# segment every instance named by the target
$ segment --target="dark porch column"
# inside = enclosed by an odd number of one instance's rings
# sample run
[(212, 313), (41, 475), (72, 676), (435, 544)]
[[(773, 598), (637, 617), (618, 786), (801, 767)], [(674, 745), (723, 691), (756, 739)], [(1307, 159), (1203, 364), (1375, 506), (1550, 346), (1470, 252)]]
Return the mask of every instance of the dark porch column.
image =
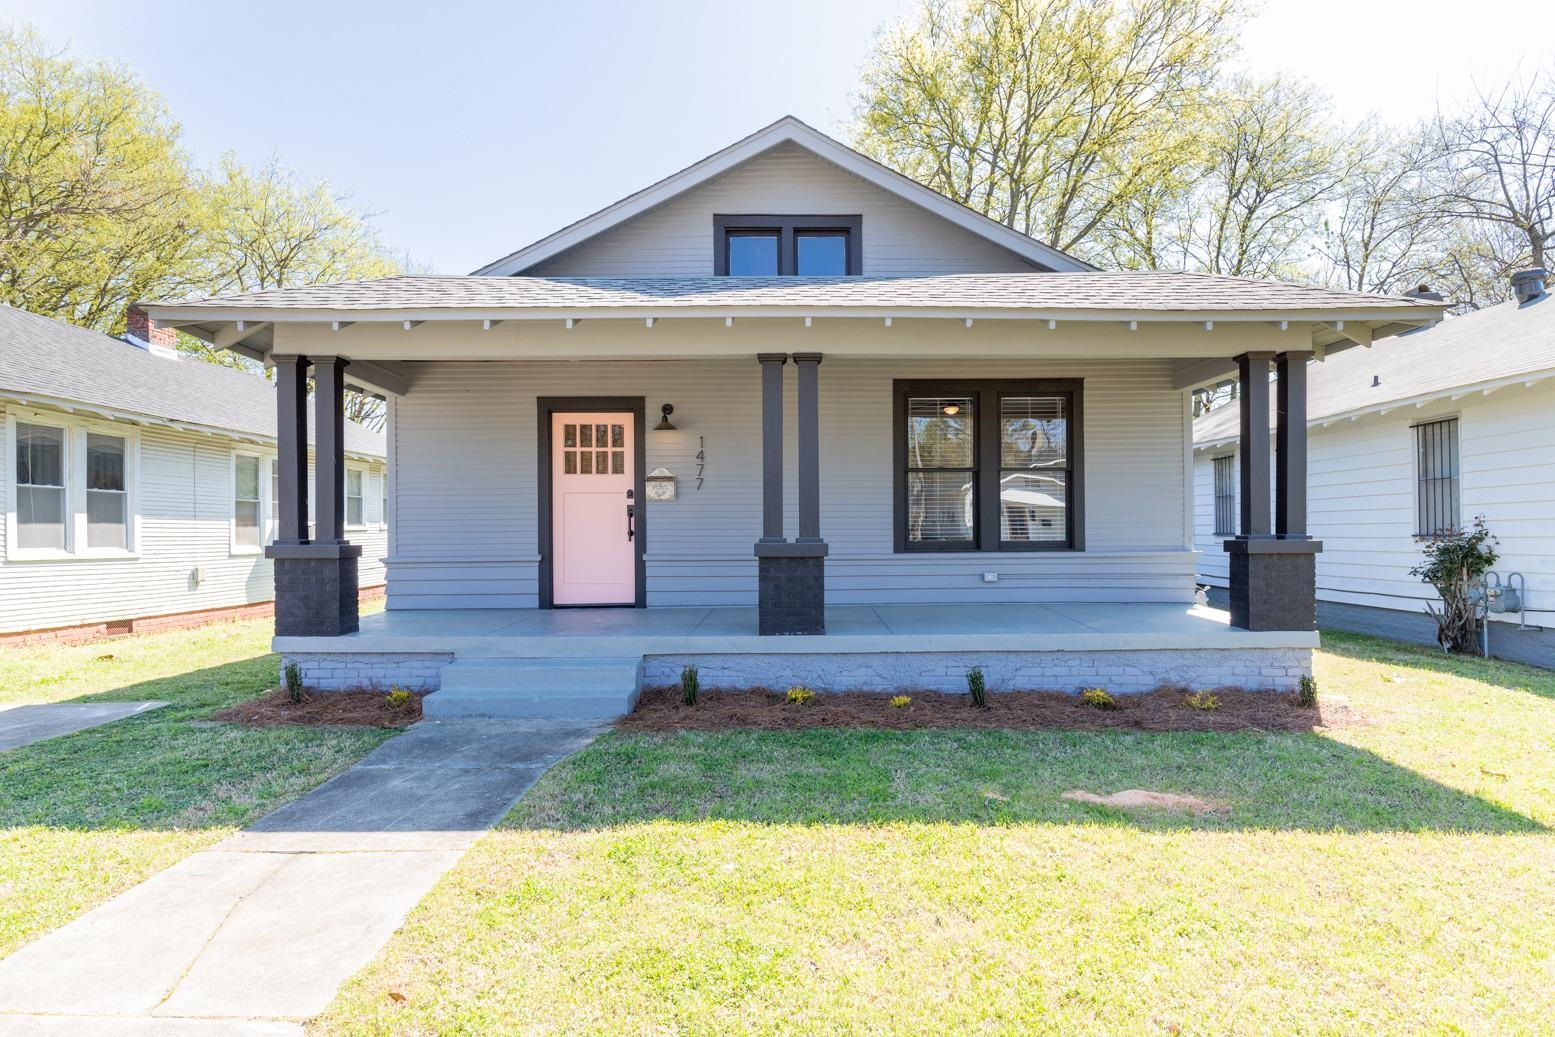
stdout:
[(754, 545), (758, 563), (758, 630), (761, 635), (824, 634), (824, 559), (827, 549), (819, 534), (819, 450), (817, 372), (819, 354), (797, 355), (799, 388), (798, 410), (800, 538), (790, 543), (784, 536), (783, 495), (783, 370), (786, 354), (761, 354), (762, 375), (763, 537)]
[[(266, 550), (274, 562), (276, 636), (337, 636), (358, 630), (358, 561), (362, 549), (346, 541), (344, 535), (344, 357), (314, 359), (315, 395), (315, 469), (316, 489), (315, 538), (307, 539), (305, 400), (291, 380), (302, 381), (300, 364), (290, 371), (278, 370), (278, 379), (286, 379), (278, 390), (278, 439), (280, 444), (281, 514), (283, 536)], [(298, 535), (290, 540), (284, 536), (289, 510)], [(286, 472), (295, 466), (295, 486), (288, 490)]]
[(1223, 545), (1230, 556), (1231, 625), (1250, 630), (1311, 630), (1315, 628), (1315, 556), (1322, 546), (1306, 534), (1307, 427), (1306, 416), (1306, 365), (1310, 352), (1288, 352), (1275, 355), (1278, 418), (1273, 531), (1270, 524), (1268, 354), (1246, 354), (1238, 359), (1241, 397), (1241, 534)]
[(278, 501), (278, 543), (295, 544), (308, 540), (308, 498), (307, 475), (308, 442), (307, 429), (307, 385), (308, 359), (300, 356), (272, 356), (277, 389)]

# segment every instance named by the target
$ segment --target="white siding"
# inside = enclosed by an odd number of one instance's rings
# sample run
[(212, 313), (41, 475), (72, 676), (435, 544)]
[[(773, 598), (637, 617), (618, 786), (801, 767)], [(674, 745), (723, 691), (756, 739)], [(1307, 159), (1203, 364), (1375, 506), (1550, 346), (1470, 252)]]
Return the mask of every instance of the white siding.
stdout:
[[(234, 554), (230, 547), (231, 459), (234, 450), (270, 454), (274, 452), (217, 438), (149, 427), (124, 429), (140, 435), (139, 464), (133, 491), (138, 500), (139, 521), (135, 557), (105, 559), (77, 558), (55, 561), (11, 561), (5, 556), (4, 523), (0, 523), (0, 632), (32, 630), (191, 611), (272, 600), (272, 563), (257, 554)], [(364, 587), (383, 583), (386, 540), (376, 494), (369, 494), (366, 504), (368, 527), (347, 532), (349, 539), (365, 546), (359, 576)], [(9, 510), (14, 447), (5, 434), (5, 407), (0, 404), (0, 515)], [(197, 586), (192, 575), (196, 568), (204, 569), (204, 578)], [(379, 461), (368, 469), (381, 479), (383, 466)], [(262, 466), (262, 478), (268, 479), (268, 466)]]
[(863, 274), (877, 276), (1026, 271), (1034, 267), (1015, 255), (833, 165), (794, 144), (784, 144), (742, 166), (525, 273), (538, 276), (608, 277), (709, 276), (713, 275), (713, 214), (862, 214)]
[[(1318, 558), (1319, 599), (1419, 612), (1432, 595), (1408, 570), (1420, 560), (1420, 549), (1414, 536), (1416, 521), (1415, 423), (1454, 415), (1459, 419), (1462, 524), (1483, 513), (1503, 555), (1496, 570), (1522, 572), (1527, 580), (1530, 604), (1542, 610), (1528, 621), (1545, 626), (1555, 620), (1555, 387), (1543, 384), (1532, 388), (1510, 387), (1486, 396), (1478, 395), (1312, 428), (1309, 433), (1309, 527), (1325, 548)], [(1209, 459), (1226, 451), (1198, 451), (1196, 458), (1196, 531), (1202, 556), (1201, 573), (1207, 583), (1224, 586), (1227, 569), (1218, 539), (1212, 536), (1212, 490)]]
[[(832, 549), (826, 564), (828, 597), (833, 603), (919, 601), (1185, 601), (1191, 598), (1194, 560), (1184, 541), (1186, 493), (1182, 394), (1172, 389), (1166, 362), (898, 362), (828, 359), (821, 365), (822, 533)], [(392, 430), (396, 515), (389, 581), (390, 607), (532, 607), (538, 604), (537, 396), (643, 396), (650, 425), (663, 401), (675, 404), (676, 432), (646, 433), (647, 466), (668, 468), (679, 476), (678, 500), (645, 504), (649, 605), (753, 604), (757, 569), (751, 549), (761, 526), (759, 366), (751, 362), (426, 364), (412, 392), (396, 401)], [(892, 379), (958, 377), (1076, 377), (1085, 379), (1085, 552), (894, 555), (892, 539)], [(797, 532), (793, 367), (788, 368), (787, 535)], [(705, 441), (705, 483), (695, 488), (696, 454)], [(983, 583), (984, 572), (999, 573), (998, 583)]]

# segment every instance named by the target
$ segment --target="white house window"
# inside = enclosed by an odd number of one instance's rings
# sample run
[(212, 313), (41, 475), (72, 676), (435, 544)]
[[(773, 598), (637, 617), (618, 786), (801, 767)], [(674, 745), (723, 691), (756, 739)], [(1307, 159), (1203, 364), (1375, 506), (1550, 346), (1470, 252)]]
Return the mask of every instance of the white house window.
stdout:
[(19, 548), (63, 551), (66, 547), (66, 508), (65, 472), (66, 435), (64, 428), (18, 422), (16, 428), (17, 539)]
[(272, 458), (269, 463), (269, 471), (270, 475), (269, 484), (270, 493), (269, 500), (269, 533), (267, 540), (272, 541), (278, 536), (279, 518), (279, 482), (278, 459)]
[(233, 457), (233, 544), (235, 548), (258, 549), (262, 541), (261, 524), (260, 457), (240, 454)]
[(1236, 532), (1237, 514), (1235, 488), (1236, 486), (1235, 457), (1231, 455), (1213, 458), (1214, 518), (1214, 536), (1233, 536)]
[(364, 502), (364, 471), (348, 469), (346, 473), (345, 498), (345, 518), (347, 526), (358, 527), (365, 525)]
[(1448, 418), (1415, 425), (1417, 445), (1417, 536), (1434, 536), (1447, 530), (1458, 528), (1460, 509), (1458, 419)]
[(86, 436), (86, 484), (87, 544), (89, 548), (127, 549), (129, 544), (129, 517), (126, 462), (127, 458), (127, 442), (124, 437), (92, 432)]
[(387, 482), (387, 471), (380, 474), (378, 481), (380, 492), (380, 525), (384, 527), (388, 526), (388, 505)]

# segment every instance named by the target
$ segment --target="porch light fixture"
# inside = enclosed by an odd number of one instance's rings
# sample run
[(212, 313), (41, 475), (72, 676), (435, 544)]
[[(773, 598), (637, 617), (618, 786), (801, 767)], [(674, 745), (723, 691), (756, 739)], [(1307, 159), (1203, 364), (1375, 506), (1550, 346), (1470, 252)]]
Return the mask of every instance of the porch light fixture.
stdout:
[(653, 427), (652, 431), (672, 431), (676, 430), (676, 426), (671, 422), (670, 417), (674, 411), (673, 405), (668, 403), (661, 404), (661, 417), (657, 424)]

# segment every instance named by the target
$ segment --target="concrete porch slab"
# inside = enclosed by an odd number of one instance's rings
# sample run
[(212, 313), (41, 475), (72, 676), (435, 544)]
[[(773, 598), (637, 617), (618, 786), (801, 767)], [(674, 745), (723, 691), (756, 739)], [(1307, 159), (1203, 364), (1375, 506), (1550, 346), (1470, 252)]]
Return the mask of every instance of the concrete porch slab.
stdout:
[(0, 709), (0, 751), (14, 749), (42, 740), (73, 733), (141, 714), (168, 705), (163, 701), (140, 701), (136, 702), (108, 702), (26, 705)]

